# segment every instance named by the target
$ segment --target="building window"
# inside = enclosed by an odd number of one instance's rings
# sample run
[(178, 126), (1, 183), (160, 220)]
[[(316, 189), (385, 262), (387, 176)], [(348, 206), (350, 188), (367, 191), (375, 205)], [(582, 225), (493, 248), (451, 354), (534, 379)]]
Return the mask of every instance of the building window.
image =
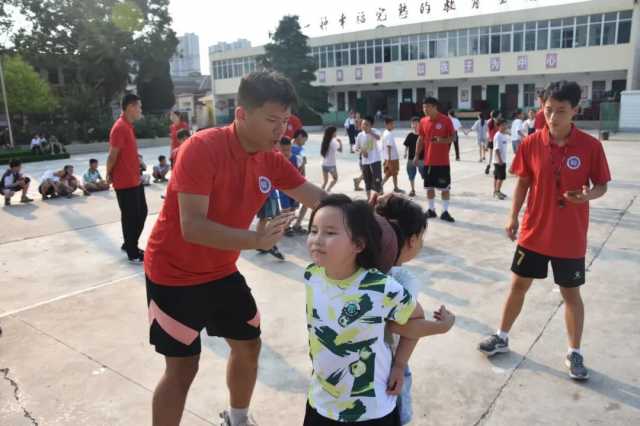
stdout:
[(345, 111), (346, 109), (346, 102), (345, 93), (343, 92), (338, 92), (337, 97), (337, 110), (340, 111)]
[(622, 43), (629, 43), (630, 39), (631, 21), (632, 11), (624, 11), (619, 13), (619, 18), (617, 36), (617, 43), (621, 44)]
[(523, 87), (524, 103), (524, 107), (531, 107), (535, 106), (535, 84), (524, 84)]
[(616, 28), (617, 12), (612, 12), (614, 13), (609, 13), (605, 14), (603, 29), (602, 38), (602, 44), (607, 45), (614, 44), (616, 37)]
[(536, 22), (527, 22), (525, 25), (525, 51), (531, 51), (535, 50), (536, 46)]
[(374, 50), (375, 54), (375, 63), (382, 63), (383, 61), (383, 41), (382, 39), (379, 39), (375, 40), (375, 46)]
[(550, 49), (556, 49), (561, 47), (561, 31), (562, 31), (561, 27), (562, 19), (554, 19), (556, 20), (551, 20), (550, 25)]
[(367, 49), (366, 47), (367, 52), (366, 59), (366, 64), (373, 64), (374, 62), (374, 40), (367, 40), (366, 43)]
[(524, 49), (524, 24), (520, 23), (521, 24), (514, 24), (513, 29), (514, 27), (513, 36), (513, 44), (512, 48), (513, 52), (522, 52)]
[(489, 52), (489, 28), (485, 27), (480, 29), (479, 48), (480, 54), (488, 54)]
[(403, 61), (408, 61), (409, 59), (409, 37), (401, 37), (400, 40), (400, 60)]
[(479, 35), (478, 28), (474, 28), (469, 30), (469, 54), (472, 55), (477, 55), (480, 53), (479, 46)]
[(328, 46), (327, 47), (327, 67), (330, 68), (335, 66), (335, 47), (334, 45), (330, 45)]
[(537, 26), (537, 50), (547, 50), (548, 48), (549, 23), (550, 21), (538, 21)]
[(418, 55), (419, 37), (417, 36), (413, 36), (409, 37), (409, 60), (416, 60), (418, 59)]
[(359, 45), (355, 42), (351, 42), (353, 43), (350, 43), (350, 66), (354, 66), (358, 64), (357, 57), (358, 51), (357, 46)]
[(457, 43), (457, 32), (455, 31), (450, 31), (447, 33), (448, 45), (448, 57), (454, 57), (458, 56), (458, 51), (457, 53), (458, 48)]
[(426, 97), (426, 89), (424, 88), (417, 88), (416, 90), (416, 94), (417, 102), (419, 103), (423, 102)]
[(367, 52), (366, 45), (367, 42), (363, 41), (358, 41), (357, 43), (358, 49), (358, 53), (357, 64), (359, 65), (363, 65), (367, 63), (366, 60), (366, 56)]
[(574, 47), (587, 47), (588, 27), (588, 17), (586, 16), (576, 17), (576, 27), (574, 41)]
[(589, 25), (589, 46), (598, 46), (601, 44), (602, 28), (602, 15), (591, 15), (589, 19), (590, 24)]
[(592, 100), (595, 101), (599, 101), (605, 98), (606, 90), (606, 81), (593, 81), (592, 86)]
[(419, 59), (426, 59), (429, 57), (428, 54), (429, 41), (428, 36), (425, 34), (419, 36), (419, 46), (418, 55)]
[(575, 18), (566, 18), (562, 20), (562, 48), (573, 48), (574, 39), (575, 23)]
[(402, 102), (405, 103), (412, 103), (413, 101), (412, 93), (412, 89), (410, 88), (408, 89), (402, 89)]
[(501, 28), (501, 44), (500, 51), (504, 53), (507, 52), (511, 52), (512, 25), (502, 25)]
[(490, 47), (490, 51), (493, 55), (494, 54), (500, 53), (500, 26), (493, 26), (494, 27), (491, 27)]
[(459, 31), (458, 32), (458, 56), (467, 56), (468, 54), (468, 39), (467, 30), (461, 30)]
[(399, 61), (400, 57), (400, 50), (399, 39), (397, 38), (392, 38), (391, 40), (390, 38), (391, 52), (391, 61), (394, 62)]
[(436, 36), (436, 57), (441, 58), (445, 58), (447, 55), (447, 33), (442, 32), (444, 33), (438, 33)]

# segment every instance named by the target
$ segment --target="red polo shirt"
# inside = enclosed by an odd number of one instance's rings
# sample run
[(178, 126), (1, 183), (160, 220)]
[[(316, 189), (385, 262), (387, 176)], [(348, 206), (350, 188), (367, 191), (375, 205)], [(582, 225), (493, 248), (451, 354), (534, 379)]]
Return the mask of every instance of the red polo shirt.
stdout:
[(538, 110), (538, 111), (535, 116), (534, 125), (535, 130), (540, 130), (545, 128), (546, 124), (546, 119), (544, 113), (544, 107), (543, 107)]
[(423, 163), (427, 166), (445, 166), (450, 164), (449, 157), (449, 153), (451, 144), (437, 143), (432, 142), (432, 137), (452, 137), (455, 131), (452, 123), (449, 117), (439, 112), (435, 120), (427, 116), (422, 118), (419, 125), (419, 134), (423, 141), (425, 154)]
[(172, 123), (170, 127), (171, 148), (171, 152), (172, 152), (179, 147), (179, 142), (177, 136), (177, 132), (182, 129), (190, 130), (189, 129), (189, 124), (183, 121), (181, 121), (176, 124), (177, 123)]
[(565, 200), (563, 208), (558, 203), (565, 191), (582, 190), (583, 185), (604, 184), (611, 180), (608, 164), (602, 145), (598, 140), (574, 126), (565, 145), (561, 147), (550, 141), (548, 127), (526, 137), (518, 150), (512, 165), (512, 172), (519, 176), (531, 178), (527, 204), (520, 230), (519, 244), (528, 249), (544, 255), (553, 257), (577, 259), (585, 257), (587, 245), (587, 236), (589, 217), (589, 202), (575, 204)]
[(289, 119), (288, 121), (287, 128), (284, 135), (285, 136), (290, 139), (292, 139), (297, 131), (303, 127), (303, 125), (300, 119), (296, 116), (292, 114)]
[(114, 189), (118, 190), (140, 186), (140, 164), (138, 156), (138, 149), (133, 125), (126, 120), (122, 114), (114, 124), (110, 132), (109, 140), (110, 146), (119, 149), (119, 153), (115, 165), (112, 170), (111, 175)]
[(496, 120), (492, 118), (488, 120), (487, 128), (488, 130), (488, 140), (489, 142), (493, 142), (495, 135), (498, 131), (498, 127), (496, 124)]
[(272, 188), (293, 189), (303, 184), (305, 180), (289, 161), (276, 151), (258, 153), (250, 155), (242, 148), (233, 124), (227, 127), (204, 130), (195, 134), (180, 147), (163, 206), (149, 239), (145, 254), (145, 273), (157, 284), (171, 286), (181, 286), (202, 284), (223, 278), (237, 271), (236, 264), (240, 252), (236, 250), (222, 250), (191, 243), (184, 240), (181, 230), (178, 201), (178, 192), (209, 196), (208, 219), (227, 226), (242, 229), (248, 229), (254, 217), (265, 201)]

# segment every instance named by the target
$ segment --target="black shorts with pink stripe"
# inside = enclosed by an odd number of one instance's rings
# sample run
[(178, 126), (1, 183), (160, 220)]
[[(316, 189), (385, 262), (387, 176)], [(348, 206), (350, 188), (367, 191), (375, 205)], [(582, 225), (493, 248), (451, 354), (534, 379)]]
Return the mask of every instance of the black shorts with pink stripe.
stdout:
[(260, 337), (260, 315), (250, 289), (242, 275), (237, 272), (224, 278), (203, 284), (187, 286), (165, 286), (152, 282), (147, 275), (146, 280), (147, 299), (149, 312), (150, 342), (160, 354), (171, 357), (185, 357), (197, 355), (201, 352), (200, 331), (206, 327), (208, 336), (215, 336), (237, 340), (251, 340)]

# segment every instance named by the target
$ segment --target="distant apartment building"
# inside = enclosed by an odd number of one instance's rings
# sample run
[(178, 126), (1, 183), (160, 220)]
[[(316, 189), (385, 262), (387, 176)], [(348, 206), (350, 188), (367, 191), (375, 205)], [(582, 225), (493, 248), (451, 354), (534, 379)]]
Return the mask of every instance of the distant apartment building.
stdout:
[(179, 43), (176, 50), (176, 54), (171, 58), (170, 65), (170, 74), (174, 77), (183, 77), (188, 76), (194, 73), (200, 74), (201, 72), (199, 48), (199, 37), (193, 33), (186, 33), (182, 36), (178, 37)]

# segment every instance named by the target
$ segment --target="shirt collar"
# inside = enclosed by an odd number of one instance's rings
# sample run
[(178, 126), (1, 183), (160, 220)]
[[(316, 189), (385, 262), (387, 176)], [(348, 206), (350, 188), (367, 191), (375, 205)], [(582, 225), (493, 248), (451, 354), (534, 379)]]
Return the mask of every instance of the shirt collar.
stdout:
[(132, 129), (134, 128), (133, 124), (128, 121), (125, 116), (124, 113), (121, 113), (120, 118), (122, 121), (124, 123), (129, 127)]
[[(572, 123), (570, 132), (566, 142), (566, 146), (575, 146), (577, 143), (577, 130), (574, 123)], [(546, 125), (542, 131), (542, 138), (544, 146), (549, 146), (551, 143), (551, 137), (549, 131), (548, 125), (544, 124)]]
[(250, 155), (244, 149), (240, 143), (237, 133), (237, 130), (235, 122), (225, 128), (225, 132), (227, 133), (228, 142), (230, 147), (233, 158), (237, 160), (243, 160), (248, 159)]

